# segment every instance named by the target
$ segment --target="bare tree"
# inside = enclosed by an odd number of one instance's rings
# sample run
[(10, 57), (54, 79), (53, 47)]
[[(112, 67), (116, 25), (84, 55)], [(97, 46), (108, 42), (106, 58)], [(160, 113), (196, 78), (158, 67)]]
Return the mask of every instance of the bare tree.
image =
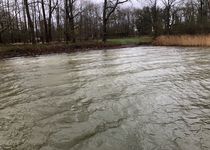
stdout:
[(56, 2), (52, 0), (49, 0), (49, 6), (48, 4), (49, 8), (49, 12), (47, 13), (49, 13), (48, 20), (48, 37), (51, 42), (52, 40), (52, 15), (56, 8), (58, 4), (58, 0), (56, 0)]
[[(64, 1), (65, 9), (65, 27), (66, 41), (69, 41), (71, 38), (71, 40), (74, 44), (76, 42), (75, 27), (75, 18), (79, 16), (78, 15), (82, 12), (78, 11), (80, 10), (76, 8), (76, 3), (77, 5), (78, 0), (64, 0), (65, 2)], [(70, 32), (69, 34), (69, 29), (68, 29), (70, 26)]]
[(3, 1), (0, 1), (0, 6), (2, 9), (0, 11), (0, 42), (1, 44), (3, 42), (2, 37), (2, 33), (6, 30), (7, 30), (8, 27), (9, 29), (9, 24), (8, 26), (6, 19), (7, 21), (7, 15), (5, 14), (7, 14), (4, 9), (4, 6)]
[(172, 9), (175, 5), (177, 2), (177, 0), (162, 0), (162, 2), (165, 7), (165, 12), (166, 12), (165, 16), (166, 26), (166, 30), (167, 34), (170, 34), (171, 24), (171, 13)]
[(158, 0), (149, 0), (149, 4), (151, 7), (152, 26), (154, 31), (154, 36), (157, 36), (158, 34), (158, 15), (157, 10), (158, 12), (157, 3), (158, 5)]
[(107, 38), (107, 24), (110, 17), (115, 11), (117, 7), (121, 4), (128, 2), (130, 0), (104, 0), (103, 9), (103, 40), (102, 38), (103, 42), (106, 42)]
[(46, 42), (67, 40), (69, 42), (76, 42), (77, 38), (81, 41), (88, 40), (97, 40), (101, 39), (106, 42), (108, 34), (113, 37), (122, 37), (139, 35), (154, 35), (156, 36), (162, 34), (199, 34), (210, 33), (210, 12), (210, 0), (136, 0), (149, 4), (142, 8), (135, 8), (126, 6), (124, 7), (118, 7), (131, 0), (104, 0), (100, 3), (95, 3), (91, 0), (61, 0), (63, 1), (55, 0), (0, 0), (0, 43), (30, 42), (35, 43), (39, 41)]
[(46, 42), (48, 43), (49, 42), (48, 33), (48, 29), (46, 16), (45, 9), (45, 4), (44, 0), (41, 0), (42, 12), (44, 25), (45, 37)]
[(42, 11), (43, 17), (44, 26), (45, 34), (45, 39), (47, 43), (51, 41), (52, 41), (52, 32), (51, 34), (52, 30), (52, 15), (56, 8), (58, 4), (58, 0), (56, 0), (56, 2), (52, 0), (49, 0), (48, 5), (48, 21), (46, 15), (46, 10), (45, 6), (46, 2), (43, 0), (41, 0)]
[(35, 38), (34, 25), (32, 21), (29, 9), (29, 5), (28, 0), (24, 0), (24, 4), (26, 11), (27, 18), (28, 20), (28, 25), (30, 29), (30, 32), (32, 44), (35, 44), (36, 42)]

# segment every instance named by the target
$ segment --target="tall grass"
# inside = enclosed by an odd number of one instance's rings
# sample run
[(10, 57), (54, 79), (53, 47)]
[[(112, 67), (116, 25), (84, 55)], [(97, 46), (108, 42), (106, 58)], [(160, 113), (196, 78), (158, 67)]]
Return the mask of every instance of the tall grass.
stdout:
[(154, 45), (161, 46), (201, 46), (205, 47), (206, 46), (210, 46), (210, 35), (182, 35), (180, 36), (160, 36), (155, 39), (153, 43)]

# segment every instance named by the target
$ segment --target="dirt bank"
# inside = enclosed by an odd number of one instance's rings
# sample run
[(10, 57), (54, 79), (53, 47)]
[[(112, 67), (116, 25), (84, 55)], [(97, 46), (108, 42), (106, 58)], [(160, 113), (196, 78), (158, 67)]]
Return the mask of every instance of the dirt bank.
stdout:
[(21, 44), (22, 45), (9, 45), (1, 46), (0, 49), (0, 57), (1, 59), (6, 58), (18, 57), (25, 56), (36, 56), (48, 54), (59, 53), (70, 53), (75, 52), (86, 51), (96, 49), (94, 50), (113, 49), (122, 48), (138, 46), (139, 45), (133, 44), (123, 45), (119, 44), (107, 43), (103, 43), (101, 42), (97, 43), (93, 42), (95, 43), (85, 43), (67, 44), (50, 44), (42, 45), (44, 44), (32, 45), (28, 45), (30, 44), (25, 45)]

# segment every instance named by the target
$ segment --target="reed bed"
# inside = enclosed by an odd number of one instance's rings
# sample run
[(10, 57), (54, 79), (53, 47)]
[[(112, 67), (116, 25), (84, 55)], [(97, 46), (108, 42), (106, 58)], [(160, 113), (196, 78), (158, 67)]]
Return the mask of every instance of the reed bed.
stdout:
[(183, 35), (179, 36), (160, 36), (155, 39), (153, 43), (154, 45), (161, 46), (198, 46), (205, 47), (210, 46), (210, 35)]

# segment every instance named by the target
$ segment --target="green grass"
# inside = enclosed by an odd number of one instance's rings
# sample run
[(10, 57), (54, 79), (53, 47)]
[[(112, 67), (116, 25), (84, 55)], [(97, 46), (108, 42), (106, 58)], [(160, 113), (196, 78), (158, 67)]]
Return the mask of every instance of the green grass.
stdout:
[(143, 37), (138, 37), (122, 38), (112, 39), (108, 39), (108, 42), (115, 44), (126, 45), (139, 45), (148, 44), (152, 43), (153, 38), (148, 36), (141, 36)]

